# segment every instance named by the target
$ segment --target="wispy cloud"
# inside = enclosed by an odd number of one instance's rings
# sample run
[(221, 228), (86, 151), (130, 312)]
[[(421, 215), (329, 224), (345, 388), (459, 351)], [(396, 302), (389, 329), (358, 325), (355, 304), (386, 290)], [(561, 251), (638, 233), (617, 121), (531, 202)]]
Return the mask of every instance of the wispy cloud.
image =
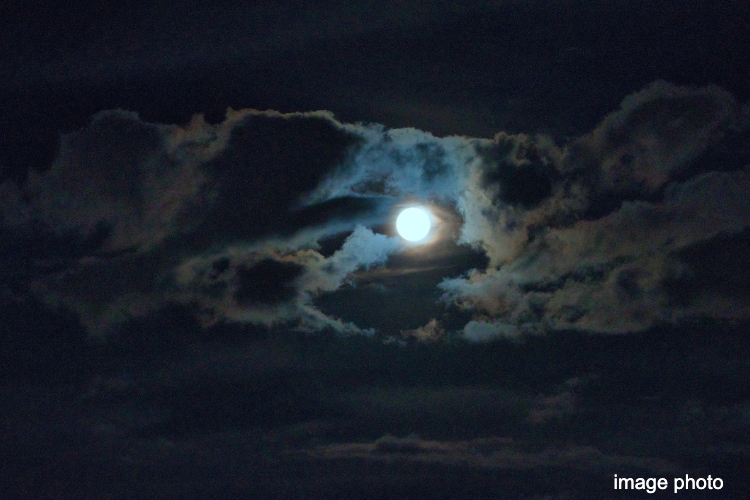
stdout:
[(595, 447), (587, 446), (568, 445), (533, 451), (525, 449), (522, 444), (513, 439), (496, 437), (468, 440), (446, 441), (425, 440), (416, 435), (402, 438), (386, 435), (372, 442), (356, 443), (342, 443), (323, 445), (300, 452), (314, 459), (332, 460), (341, 459), (362, 459), (383, 462), (411, 462), (492, 469), (510, 469), (514, 470), (535, 469), (542, 467), (570, 468), (588, 471), (612, 471), (636, 468), (659, 474), (673, 473), (679, 470), (676, 465), (658, 458), (640, 457), (605, 453)]

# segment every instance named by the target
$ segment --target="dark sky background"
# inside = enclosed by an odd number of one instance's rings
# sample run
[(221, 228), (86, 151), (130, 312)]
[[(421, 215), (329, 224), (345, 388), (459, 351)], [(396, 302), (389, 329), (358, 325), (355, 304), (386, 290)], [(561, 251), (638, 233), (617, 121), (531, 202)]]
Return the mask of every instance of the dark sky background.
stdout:
[[(742, 1), (581, 0), (285, 2), (29, 1), (0, 6), (0, 495), (4, 498), (563, 499), (660, 497), (613, 490), (613, 476), (669, 478), (668, 497), (741, 499), (750, 489), (750, 63), (750, 4)], [(408, 245), (393, 228), (400, 208), (416, 204), (428, 207), (435, 223), (425, 244)], [(671, 492), (672, 477), (722, 477), (721, 491)]]

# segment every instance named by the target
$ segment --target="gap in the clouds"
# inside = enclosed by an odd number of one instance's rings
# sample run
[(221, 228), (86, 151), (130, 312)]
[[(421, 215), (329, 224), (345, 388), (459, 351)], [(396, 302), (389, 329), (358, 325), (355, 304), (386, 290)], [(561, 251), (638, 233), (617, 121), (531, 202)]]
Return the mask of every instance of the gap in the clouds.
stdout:
[(750, 164), (750, 126), (742, 129), (731, 129), (724, 132), (724, 137), (715, 144), (711, 145), (697, 157), (686, 164), (673, 177), (676, 182), (684, 181), (694, 176), (710, 171), (721, 172), (741, 170)]
[(669, 256), (670, 260), (683, 271), (678, 274), (667, 278), (663, 283), (663, 288), (672, 302), (680, 307), (684, 307), (700, 301), (708, 293), (727, 300), (746, 304), (750, 297), (750, 289), (747, 285), (750, 280), (750, 228), (736, 233), (721, 233), (713, 238), (683, 248)]
[(333, 235), (327, 236), (318, 241), (319, 247), (317, 250), (323, 257), (328, 258), (341, 248), (346, 240), (352, 233), (352, 231), (345, 231)]
[[(461, 328), (468, 320), (467, 315), (452, 307), (448, 307), (440, 301), (442, 293), (437, 286), (446, 278), (459, 276), (472, 269), (485, 269), (488, 263), (486, 255), (467, 246), (458, 244), (450, 238), (445, 238), (434, 243), (408, 248), (404, 251), (390, 255), (383, 267), (357, 271), (350, 276), (350, 284), (336, 291), (323, 294), (315, 299), (314, 304), (324, 313), (356, 324), (362, 328), (373, 328), (386, 334), (398, 334), (402, 331), (418, 328), (435, 318), (448, 327)], [(388, 229), (379, 228), (382, 232)]]

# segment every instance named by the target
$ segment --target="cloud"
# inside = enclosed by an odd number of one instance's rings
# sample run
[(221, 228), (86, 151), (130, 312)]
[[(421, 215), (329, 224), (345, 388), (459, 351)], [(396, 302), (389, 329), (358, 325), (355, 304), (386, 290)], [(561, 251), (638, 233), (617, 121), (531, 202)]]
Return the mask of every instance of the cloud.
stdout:
[(475, 342), (484, 342), (494, 340), (500, 338), (515, 339), (519, 338), (521, 334), (519, 328), (513, 324), (504, 323), (500, 321), (480, 321), (472, 320), (465, 325), (462, 332), (464, 337), (468, 340)]
[(195, 258), (184, 261), (178, 268), (177, 282), (183, 295), (176, 300), (197, 303), (200, 307), (207, 325), (226, 320), (249, 322), (268, 325), (283, 323), (296, 323), (299, 330), (331, 329), (344, 333), (373, 333), (351, 323), (328, 317), (312, 305), (313, 299), (321, 293), (338, 289), (353, 271), (383, 264), (389, 255), (403, 249), (397, 240), (358, 225), (346, 239), (340, 248), (327, 258), (310, 248), (286, 252), (271, 248), (256, 248), (251, 251), (238, 251), (208, 258)]
[[(491, 265), (459, 278), (446, 279), (441, 285), (445, 300), (475, 314), (475, 320), (467, 324), (463, 332), (469, 340), (482, 341), (554, 329), (570, 329), (618, 333), (642, 330), (663, 322), (674, 322), (694, 317), (747, 318), (748, 303), (735, 294), (724, 293), (723, 304), (677, 307), (665, 287), (680, 270), (672, 262), (683, 249), (725, 235), (738, 234), (750, 226), (748, 207), (742, 193), (748, 189), (748, 171), (744, 164), (725, 165), (721, 171), (700, 171), (700, 165), (691, 164), (737, 126), (739, 111), (731, 96), (719, 88), (689, 89), (658, 82), (624, 100), (621, 109), (606, 118), (595, 130), (560, 150), (542, 138), (498, 135), (485, 157), (496, 163), (472, 175), (466, 197), (458, 202), (466, 220), (461, 239), (486, 250)], [(512, 178), (518, 188), (509, 196), (503, 186)], [(517, 169), (510, 174), (502, 172), (502, 165)], [(697, 296), (706, 293), (699, 287), (691, 287)], [(680, 179), (688, 165), (692, 176)], [(524, 175), (517, 172), (521, 167), (529, 169)], [(525, 187), (524, 176), (532, 181)]]
[(104, 252), (115, 252), (133, 248), (145, 249), (178, 232), (180, 223), (202, 188), (205, 178), (198, 170), (195, 160), (176, 162), (171, 160), (165, 147), (173, 127), (144, 123), (135, 114), (119, 111), (110, 111), (97, 114), (89, 126), (79, 131), (62, 136), (60, 152), (49, 170), (42, 173), (31, 173), (23, 195), (30, 201), (26, 219), (5, 220), (5, 224), (16, 224), (34, 220), (56, 234), (76, 232), (85, 237), (105, 226), (109, 234), (99, 249)]
[[(710, 240), (740, 233), (750, 226), (750, 206), (744, 194), (750, 187), (750, 171), (741, 170), (732, 172), (703, 174), (683, 183), (670, 184), (661, 203), (640, 201), (624, 203), (618, 211), (595, 221), (580, 221), (566, 228), (550, 228), (526, 247), (524, 256), (504, 266), (470, 274), (466, 277), (446, 280), (441, 284), (447, 299), (469, 310), (480, 312), (520, 328), (536, 326), (555, 329), (573, 329), (619, 333), (642, 330), (662, 322), (673, 322), (693, 317), (746, 318), (748, 313), (746, 298), (729, 292), (724, 284), (726, 303), (721, 307), (675, 307), (667, 284), (675, 284), (676, 275), (682, 272), (674, 259), (686, 249)], [(501, 337), (497, 321), (468, 324), (464, 334), (475, 340), (485, 339), (493, 335), (493, 327)], [(698, 297), (712, 292), (704, 286), (691, 286), (690, 291)], [(715, 261), (710, 274), (719, 268)]]
[(332, 171), (307, 198), (308, 203), (354, 194), (375, 194), (424, 199), (432, 198), (451, 201), (455, 199), (461, 190), (466, 167), (479, 159), (471, 139), (457, 136), (438, 138), (429, 133), (411, 128), (386, 130), (382, 125), (372, 124), (357, 126), (347, 126), (347, 130), (356, 131), (363, 137), (364, 143), (355, 155)]
[[(317, 296), (339, 290), (356, 271), (386, 264), (399, 253), (427, 254), (431, 248), (457, 252), (441, 243), (451, 238), (486, 254), (488, 265), (461, 276), (452, 275), (448, 264), (440, 288), (444, 304), (453, 304), (472, 317), (459, 329), (471, 341), (513, 338), (558, 329), (610, 332), (639, 331), (660, 323), (700, 317), (736, 319), (750, 316), (746, 295), (731, 293), (696, 268), (696, 256), (717, 251), (725, 243), (739, 252), (742, 245), (733, 243), (750, 227), (747, 193), (750, 182), (745, 157), (722, 153), (729, 142), (743, 136), (748, 119), (730, 94), (717, 87), (688, 88), (657, 82), (629, 96), (591, 132), (559, 146), (552, 136), (498, 133), (492, 140), (454, 136), (441, 138), (412, 128), (390, 130), (378, 124), (341, 124), (328, 112), (282, 114), (272, 111), (230, 110), (223, 122), (213, 126), (198, 116), (183, 126), (146, 123), (130, 112), (110, 111), (97, 114), (88, 127), (62, 136), (60, 152), (48, 171), (31, 174), (26, 185), (0, 184), (2, 277), (13, 286), (75, 311), (92, 332), (102, 332), (129, 318), (142, 316), (173, 303), (192, 304), (206, 323), (236, 321), (268, 325), (287, 323), (300, 328), (367, 332), (352, 322), (329, 317), (312, 304)], [(431, 206), (436, 224), (433, 241), (421, 248), (406, 249), (387, 229), (396, 208), (416, 201)], [(439, 337), (443, 320), (406, 332), (422, 339)], [(320, 243), (340, 238), (341, 246), (324, 252)], [(706, 259), (720, 273), (727, 259)]]
[(558, 393), (548, 396), (540, 395), (535, 399), (528, 416), (528, 421), (534, 424), (541, 424), (549, 421), (555, 419), (563, 418), (574, 414), (579, 411), (578, 406), (579, 397), (577, 393), (577, 389), (585, 380), (577, 377), (567, 380), (563, 388)]
[(568, 445), (532, 451), (525, 449), (523, 445), (510, 438), (491, 437), (468, 440), (442, 441), (426, 440), (414, 435), (402, 438), (386, 435), (374, 441), (361, 443), (341, 443), (322, 445), (301, 452), (311, 458), (325, 460), (348, 459), (362, 459), (381, 462), (413, 462), (488, 469), (502, 469), (521, 470), (543, 468), (571, 468), (584, 471), (607, 471), (637, 468), (659, 474), (673, 473), (679, 470), (676, 465), (662, 459), (611, 454), (607, 454), (591, 446)]
[(437, 319), (433, 318), (429, 322), (422, 326), (412, 330), (405, 330), (401, 332), (401, 335), (407, 337), (413, 337), (418, 340), (424, 342), (432, 342), (440, 340), (445, 334), (445, 330), (441, 324)]
[[(87, 128), (63, 136), (61, 150), (49, 171), (33, 173), (24, 187), (3, 183), (2, 232), (11, 237), (0, 249), (8, 259), (23, 260), (30, 272), (23, 276), (28, 289), (54, 304), (63, 305), (77, 312), (91, 331), (102, 332), (127, 318), (140, 316), (172, 302), (195, 302), (228, 309), (216, 317), (272, 323), (277, 318), (294, 316), (287, 311), (301, 305), (292, 303), (302, 291), (292, 283), (306, 265), (312, 266), (305, 276), (309, 293), (336, 288), (351, 271), (379, 263), (397, 247), (392, 239), (355, 226), (382, 218), (381, 203), (389, 204), (382, 197), (352, 196), (327, 199), (301, 208), (298, 200), (353, 150), (362, 139), (325, 113), (282, 114), (271, 112), (229, 111), (224, 122), (213, 127), (198, 116), (184, 127), (144, 123), (133, 113), (114, 111), (99, 113)], [(345, 247), (327, 260), (313, 251), (321, 237), (355, 229)], [(259, 314), (239, 314), (237, 304), (261, 305)], [(323, 321), (323, 314), (309, 310), (304, 313), (314, 324)], [(19, 274), (10, 266), (5, 271), (9, 277)], [(57, 272), (42, 273), (55, 264)], [(332, 320), (334, 327), (351, 328)], [(201, 274), (199, 281), (185, 274)]]
[(568, 150), (568, 168), (583, 168), (590, 176), (589, 180), (597, 192), (651, 192), (662, 186), (699, 154), (722, 137), (739, 117), (739, 108), (731, 94), (716, 86), (700, 88), (676, 87), (661, 80), (623, 99), (620, 110), (609, 115), (590, 133), (573, 142)]
[(306, 292), (315, 293), (325, 291), (333, 291), (339, 288), (346, 277), (359, 268), (366, 269), (385, 262), (389, 255), (403, 248), (397, 239), (374, 233), (369, 229), (362, 226), (357, 226), (341, 247), (331, 256), (325, 259), (319, 259), (307, 266), (307, 271), (300, 284), (301, 289)]
[[(438, 367), (423, 379), (425, 384), (406, 387), (396, 387), (386, 385), (372, 389), (361, 387), (340, 394), (336, 399), (333, 409), (334, 413), (344, 419), (358, 423), (373, 432), (416, 432), (442, 436), (454, 436), (458, 433), (468, 433), (480, 430), (485, 434), (489, 430), (498, 432), (523, 425), (534, 399), (534, 395), (508, 389), (481, 385), (468, 385), (460, 383), (447, 386), (435, 386), (435, 381), (450, 377), (451, 369)], [(410, 367), (401, 375), (394, 373), (386, 374), (386, 381), (395, 376), (404, 376), (410, 380), (419, 379), (419, 366), (409, 362)], [(401, 370), (389, 364), (386, 371)], [(431, 352), (420, 347), (419, 352)]]

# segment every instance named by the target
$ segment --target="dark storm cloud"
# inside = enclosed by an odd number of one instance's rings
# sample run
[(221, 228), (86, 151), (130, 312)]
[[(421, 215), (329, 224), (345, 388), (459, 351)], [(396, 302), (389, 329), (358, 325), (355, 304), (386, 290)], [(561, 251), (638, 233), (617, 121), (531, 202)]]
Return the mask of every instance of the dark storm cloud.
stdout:
[[(412, 128), (390, 130), (375, 124), (341, 124), (327, 112), (287, 113), (230, 110), (222, 124), (210, 125), (198, 116), (184, 126), (149, 124), (122, 110), (100, 113), (87, 128), (62, 136), (60, 152), (48, 172), (32, 173), (25, 186), (2, 183), (2, 232), (23, 237), (3, 245), (2, 252), (26, 264), (22, 285), (50, 302), (74, 309), (91, 330), (103, 332), (118, 322), (175, 303), (196, 305), (206, 325), (226, 320), (266, 324), (293, 322), (301, 329), (373, 332), (330, 316), (313, 306), (317, 297), (337, 290), (359, 269), (386, 264), (402, 251), (414, 256), (439, 248), (459, 254), (441, 242), (452, 238), (485, 254), (489, 264), (457, 278), (446, 265), (442, 298), (474, 316), (463, 328), (463, 336), (476, 341), (560, 329), (625, 332), (699, 316), (728, 319), (748, 316), (747, 297), (701, 285), (709, 278), (696, 277), (692, 292), (675, 295), (675, 286), (690, 283), (691, 249), (720, 236), (730, 238), (750, 227), (747, 191), (750, 187), (744, 157), (723, 154), (724, 142), (744, 135), (748, 119), (729, 93), (716, 87), (686, 88), (658, 82), (628, 97), (591, 132), (560, 146), (549, 136), (499, 133), (491, 140), (455, 136), (440, 138)], [(410, 248), (388, 235), (394, 208), (416, 202), (432, 207), (434, 228), (428, 244)], [(444, 336), (442, 319), (434, 318), (404, 334), (425, 340)], [(711, 166), (717, 157), (727, 160), (719, 171)], [(341, 248), (320, 249), (337, 237)], [(20, 276), (7, 267), (5, 277)], [(24, 262), (24, 248), (33, 248)]]

